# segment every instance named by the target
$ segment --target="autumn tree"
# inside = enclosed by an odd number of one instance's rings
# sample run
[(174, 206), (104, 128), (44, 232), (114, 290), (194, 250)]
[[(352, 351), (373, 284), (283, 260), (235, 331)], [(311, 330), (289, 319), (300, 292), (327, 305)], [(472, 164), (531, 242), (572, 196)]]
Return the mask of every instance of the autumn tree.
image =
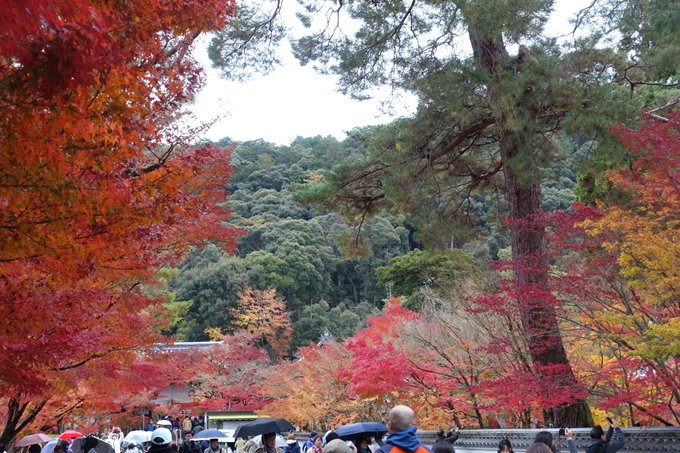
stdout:
[(155, 330), (171, 321), (161, 304), (164, 298), (144, 289), (157, 283), (153, 275), (162, 266), (175, 264), (193, 246), (212, 241), (233, 252), (236, 230), (222, 226), (229, 214), (220, 204), (225, 198), (224, 186), (230, 173), (229, 150), (206, 145), (189, 146), (198, 130), (182, 127), (183, 107), (192, 101), (203, 80), (200, 67), (190, 56), (191, 45), (201, 32), (224, 26), (233, 9), (233, 2), (172, 0), (161, 5), (142, 1), (113, 2), (32, 0), (21, 4), (3, 1), (0, 40), (0, 229), (0, 291), (2, 319), (0, 396), (8, 409), (0, 442), (7, 444), (41, 412), (55, 394), (75, 390), (90, 372), (134, 361), (139, 349), (162, 340)]
[(276, 289), (262, 290), (254, 290), (248, 286), (243, 292), (238, 293), (238, 306), (233, 312), (234, 319), (232, 322), (234, 326), (250, 334), (261, 334), (265, 342), (277, 356), (282, 357), (288, 355), (291, 346), (292, 332), (289, 313), (284, 302), (276, 298)]
[(352, 368), (352, 358), (344, 343), (333, 341), (324, 343), (322, 348), (313, 344), (299, 349), (300, 360), (279, 364), (269, 368), (264, 375), (263, 386), (271, 400), (264, 410), (268, 415), (284, 417), (302, 424), (313, 422), (309, 429), (331, 429), (339, 425), (366, 420), (380, 420), (386, 412), (376, 400), (356, 398), (349, 390), (351, 383), (346, 376), (346, 371)]
[(204, 410), (258, 410), (269, 400), (261, 385), (261, 376), (266, 370), (270, 362), (267, 351), (257, 346), (261, 335), (240, 333), (226, 336), (216, 345), (209, 348), (192, 351), (174, 351), (169, 361), (173, 367), (178, 367), (182, 370), (179, 377), (182, 383), (188, 387), (193, 400)]
[(643, 126), (636, 130), (616, 128), (621, 141), (634, 159), (630, 168), (607, 172), (611, 185), (620, 195), (616, 202), (602, 200), (595, 209), (578, 205), (572, 214), (563, 214), (554, 220), (553, 246), (563, 272), (553, 277), (553, 289), (567, 304), (567, 321), (574, 324), (569, 334), (596, 360), (593, 365), (583, 364), (582, 368), (597, 382), (594, 386), (600, 407), (621, 411), (633, 423), (640, 420), (667, 425), (679, 423), (677, 389), (680, 375), (678, 365), (677, 257), (678, 177), (677, 167), (680, 156), (679, 114), (671, 111), (666, 122), (645, 114)]

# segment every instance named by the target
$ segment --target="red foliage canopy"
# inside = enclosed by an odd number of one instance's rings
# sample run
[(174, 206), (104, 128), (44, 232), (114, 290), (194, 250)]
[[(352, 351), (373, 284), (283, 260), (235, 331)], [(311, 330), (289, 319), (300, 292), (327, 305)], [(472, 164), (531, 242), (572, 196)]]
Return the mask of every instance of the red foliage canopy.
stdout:
[[(221, 0), (105, 1), (77, 0), (0, 0), (0, 161), (0, 330), (0, 396), (23, 401), (45, 402), (57, 387), (63, 392), (77, 384), (60, 379), (62, 371), (106, 363), (134, 359), (136, 349), (160, 340), (152, 327), (167, 321), (158, 297), (150, 297), (144, 286), (152, 285), (158, 268), (176, 263), (189, 248), (212, 240), (233, 251), (237, 232), (222, 225), (229, 213), (219, 204), (225, 200), (224, 186), (230, 173), (229, 152), (209, 145), (189, 146), (193, 131), (184, 132), (178, 125), (183, 105), (191, 102), (202, 83), (201, 67), (190, 57), (191, 42), (203, 31), (222, 27), (234, 10), (234, 2)], [(9, 441), (7, 431), (0, 440)]]

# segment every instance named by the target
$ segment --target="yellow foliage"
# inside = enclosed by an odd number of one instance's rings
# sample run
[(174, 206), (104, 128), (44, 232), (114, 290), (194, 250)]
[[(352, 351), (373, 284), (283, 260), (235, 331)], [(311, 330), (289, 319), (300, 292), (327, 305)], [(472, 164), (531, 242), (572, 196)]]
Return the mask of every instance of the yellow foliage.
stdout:
[(219, 327), (209, 327), (204, 330), (204, 331), (208, 336), (211, 342), (212, 341), (220, 341), (224, 340), (225, 336), (225, 335)]
[(231, 311), (234, 317), (232, 324), (251, 334), (261, 333), (267, 343), (278, 356), (288, 355), (292, 338), (292, 329), (289, 314), (284, 302), (276, 299), (276, 289), (262, 290), (254, 290), (248, 286), (242, 293), (238, 293), (238, 307)]

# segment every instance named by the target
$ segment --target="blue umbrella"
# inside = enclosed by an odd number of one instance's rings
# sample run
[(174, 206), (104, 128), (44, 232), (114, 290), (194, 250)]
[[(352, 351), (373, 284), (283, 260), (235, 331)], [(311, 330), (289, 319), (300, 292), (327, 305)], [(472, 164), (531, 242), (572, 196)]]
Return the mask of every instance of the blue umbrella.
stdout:
[(362, 422), (342, 426), (334, 430), (343, 440), (352, 440), (361, 437), (375, 437), (377, 441), (385, 434), (388, 432), (388, 428), (383, 423), (377, 422)]
[(206, 440), (217, 439), (223, 442), (227, 441), (230, 437), (228, 435), (216, 429), (205, 429), (197, 433), (193, 436), (192, 440)]

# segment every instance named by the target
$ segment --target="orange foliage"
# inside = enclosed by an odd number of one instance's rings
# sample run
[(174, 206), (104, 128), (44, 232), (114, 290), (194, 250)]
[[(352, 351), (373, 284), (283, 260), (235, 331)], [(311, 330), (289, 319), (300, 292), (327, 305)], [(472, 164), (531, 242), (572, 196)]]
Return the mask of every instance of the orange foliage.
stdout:
[[(351, 356), (342, 343), (331, 342), (324, 343), (323, 347), (312, 345), (299, 349), (300, 360), (290, 363), (282, 364), (269, 368), (264, 376), (263, 386), (273, 400), (260, 412), (273, 417), (284, 417), (307, 428), (328, 429), (345, 424), (364, 420), (381, 419), (375, 399), (362, 399), (350, 396), (349, 389), (350, 384), (343, 371), (351, 366)], [(312, 426), (303, 426), (310, 421)]]
[(254, 290), (248, 286), (242, 293), (238, 293), (238, 307), (233, 311), (234, 319), (232, 324), (251, 334), (259, 333), (263, 335), (265, 341), (279, 357), (287, 355), (290, 348), (292, 337), (292, 329), (289, 315), (284, 302), (276, 298), (276, 290)]

